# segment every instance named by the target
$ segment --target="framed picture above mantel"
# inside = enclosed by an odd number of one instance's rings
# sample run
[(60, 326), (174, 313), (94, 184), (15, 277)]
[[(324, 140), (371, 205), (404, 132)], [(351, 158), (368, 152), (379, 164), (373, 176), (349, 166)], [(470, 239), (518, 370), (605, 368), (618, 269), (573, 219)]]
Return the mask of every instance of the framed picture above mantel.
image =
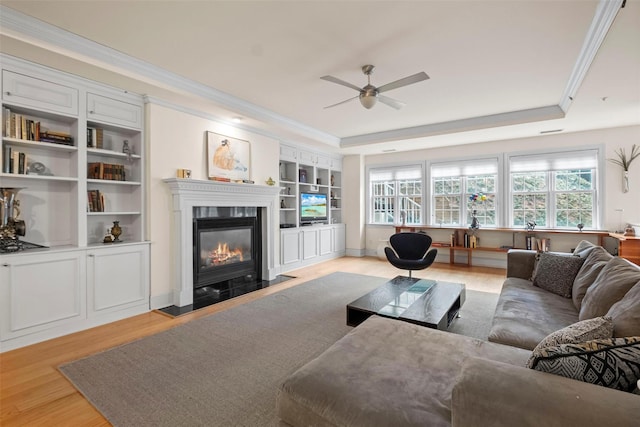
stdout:
[(250, 173), (251, 151), (249, 141), (233, 138), (208, 131), (206, 132), (207, 146), (207, 167), (209, 179), (220, 178), (228, 179), (231, 181), (246, 180), (250, 180)]

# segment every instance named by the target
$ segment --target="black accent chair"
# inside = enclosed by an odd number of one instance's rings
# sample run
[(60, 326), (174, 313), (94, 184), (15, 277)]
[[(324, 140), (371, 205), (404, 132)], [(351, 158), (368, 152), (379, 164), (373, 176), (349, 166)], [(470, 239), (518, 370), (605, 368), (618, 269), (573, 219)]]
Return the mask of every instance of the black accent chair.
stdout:
[(429, 250), (432, 242), (432, 238), (426, 234), (409, 232), (403, 232), (397, 233), (391, 236), (389, 242), (391, 247), (385, 247), (385, 253), (388, 261), (394, 266), (400, 269), (408, 270), (410, 279), (412, 276), (412, 270), (421, 270), (430, 266), (434, 261), (438, 250), (434, 248)]

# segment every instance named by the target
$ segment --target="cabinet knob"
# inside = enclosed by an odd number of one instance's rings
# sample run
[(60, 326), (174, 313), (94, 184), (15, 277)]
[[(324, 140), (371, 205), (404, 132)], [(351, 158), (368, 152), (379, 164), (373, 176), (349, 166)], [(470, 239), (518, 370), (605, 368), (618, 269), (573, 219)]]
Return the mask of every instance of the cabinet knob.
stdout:
[(91, 110), (90, 109), (89, 114), (94, 114), (94, 112), (95, 111)]
[(11, 264), (3, 263), (2, 266), (5, 267), (9, 267), (10, 265)]
[(10, 91), (6, 91), (5, 93), (7, 96), (11, 96), (11, 92)]
[(95, 255), (93, 254), (88, 254), (88, 257), (95, 257)]

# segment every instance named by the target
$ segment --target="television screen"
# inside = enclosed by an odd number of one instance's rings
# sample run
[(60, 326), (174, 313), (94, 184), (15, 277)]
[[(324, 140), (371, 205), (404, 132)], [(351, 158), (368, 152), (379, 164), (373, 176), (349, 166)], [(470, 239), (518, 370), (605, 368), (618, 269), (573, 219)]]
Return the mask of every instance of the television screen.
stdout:
[(326, 220), (327, 218), (327, 195), (322, 193), (301, 193), (300, 196), (301, 199), (300, 204), (300, 221), (303, 222)]

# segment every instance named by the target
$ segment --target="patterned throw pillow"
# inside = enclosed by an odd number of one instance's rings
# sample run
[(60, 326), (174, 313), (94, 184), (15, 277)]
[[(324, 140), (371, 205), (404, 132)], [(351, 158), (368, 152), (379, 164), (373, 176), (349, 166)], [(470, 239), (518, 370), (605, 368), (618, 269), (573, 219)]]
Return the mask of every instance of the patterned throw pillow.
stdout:
[(567, 298), (571, 298), (573, 285), (574, 280), (584, 261), (584, 258), (550, 253), (541, 253), (535, 269), (533, 280), (533, 285)]
[(535, 370), (554, 374), (594, 384), (629, 392), (633, 392), (640, 377), (640, 337), (628, 337), (589, 341), (581, 344), (562, 344), (558, 346), (542, 349), (536, 352), (529, 367)]
[(595, 318), (577, 322), (552, 333), (543, 339), (534, 349), (528, 363), (529, 368), (539, 351), (548, 347), (554, 347), (563, 344), (575, 344), (582, 343), (593, 340), (612, 338), (614, 328), (612, 318), (605, 316)]

